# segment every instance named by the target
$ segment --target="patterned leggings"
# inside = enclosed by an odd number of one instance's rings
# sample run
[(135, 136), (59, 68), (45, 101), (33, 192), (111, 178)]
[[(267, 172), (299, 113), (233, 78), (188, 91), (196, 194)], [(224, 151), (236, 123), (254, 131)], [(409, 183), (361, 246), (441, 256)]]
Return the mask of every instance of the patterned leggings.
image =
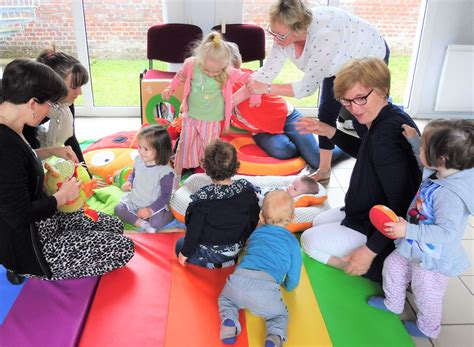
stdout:
[(399, 314), (403, 311), (408, 284), (411, 282), (416, 304), (419, 310), (416, 323), (419, 329), (427, 336), (431, 338), (435, 338), (439, 335), (441, 327), (442, 309), (442, 301), (448, 282), (449, 277), (437, 272), (427, 270), (422, 268), (419, 263), (409, 261), (394, 251), (385, 259), (383, 270), (383, 288), (385, 296), (385, 304), (388, 309), (393, 312)]
[(65, 213), (57, 211), (52, 217), (36, 223), (37, 228), (44, 258), (48, 264), (52, 273), (52, 280), (97, 276), (101, 275), (123, 266), (131, 259), (134, 253), (134, 246), (133, 241), (123, 235), (123, 223), (117, 218), (98, 211), (99, 217), (96, 223), (88, 217), (81, 210), (73, 213)]

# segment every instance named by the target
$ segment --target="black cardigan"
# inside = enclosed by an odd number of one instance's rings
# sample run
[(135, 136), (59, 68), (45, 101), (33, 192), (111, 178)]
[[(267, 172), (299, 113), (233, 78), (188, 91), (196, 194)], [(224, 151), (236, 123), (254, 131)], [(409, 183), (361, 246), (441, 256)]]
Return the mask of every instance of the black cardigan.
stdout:
[(366, 133), (361, 139), (356, 138), (338, 130), (332, 140), (337, 145), (346, 152), (357, 158), (350, 181), (349, 188), (345, 197), (345, 208), (346, 217), (341, 224), (365, 234), (367, 238), (367, 247), (378, 254), (365, 277), (381, 282), (381, 273), (384, 259), (394, 248), (393, 240), (386, 237), (374, 228), (369, 219), (369, 209), (375, 205), (380, 204), (388, 206), (400, 216), (405, 216), (410, 203), (415, 195), (421, 181), (421, 173), (411, 147), (402, 134), (402, 124), (407, 124), (412, 127), (417, 128), (412, 119), (398, 107), (389, 104), (383, 108)]
[(191, 256), (199, 244), (212, 245), (227, 245), (236, 243), (240, 241), (245, 242), (258, 224), (260, 210), (254, 189), (248, 188), (243, 191), (239, 194), (229, 198), (214, 200), (200, 200), (195, 202), (191, 202), (187, 209), (185, 219), (187, 231), (186, 230), (185, 241), (181, 253), (187, 257)]
[(43, 190), (44, 172), (39, 160), (19, 135), (5, 125), (0, 124), (0, 263), (17, 274), (31, 274), (41, 276), (51, 277), (51, 273), (43, 257), (34, 222), (53, 216), (56, 210), (57, 204), (56, 199), (52, 196), (48, 196)]

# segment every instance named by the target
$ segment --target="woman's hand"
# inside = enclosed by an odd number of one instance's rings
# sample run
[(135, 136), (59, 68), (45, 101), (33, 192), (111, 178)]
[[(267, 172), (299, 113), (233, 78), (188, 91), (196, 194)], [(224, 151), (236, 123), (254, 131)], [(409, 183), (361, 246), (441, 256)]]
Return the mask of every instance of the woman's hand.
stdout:
[(153, 210), (151, 208), (147, 207), (143, 208), (139, 208), (137, 212), (137, 216), (142, 219), (147, 219), (153, 214)]
[(72, 149), (71, 146), (59, 146), (57, 147), (50, 147), (40, 148), (35, 150), (39, 158), (43, 160), (51, 156), (55, 156), (66, 160), (71, 160), (75, 162), (76, 163), (80, 162), (79, 161), (75, 153)]
[(325, 123), (320, 121), (316, 118), (301, 117), (295, 124), (296, 129), (299, 133), (304, 134), (313, 133), (317, 135), (324, 136), (331, 138), (336, 134), (336, 128), (329, 125)]
[(184, 267), (186, 266), (187, 257), (185, 256), (180, 252), (178, 256), (178, 260), (180, 264)]
[(248, 81), (246, 85), (249, 90), (251, 94), (263, 94), (268, 93), (268, 85), (267, 83), (263, 83), (252, 79), (253, 80)]
[(132, 183), (130, 181), (126, 181), (122, 186), (122, 188), (121, 186), (122, 191), (126, 192), (130, 191), (132, 187)]
[(350, 275), (360, 276), (366, 273), (369, 269), (371, 265), (373, 260), (377, 254), (372, 251), (365, 245), (364, 245), (352, 251), (348, 256), (342, 258), (342, 261), (347, 263), (345, 272)]
[(80, 190), (82, 183), (81, 181), (77, 181), (76, 177), (72, 177), (72, 178), (64, 182), (55, 194), (53, 194), (57, 201), (57, 206), (59, 207), (75, 200), (79, 197)]
[(164, 100), (169, 100), (169, 99), (172, 94), (172, 89), (169, 87), (165, 88), (162, 92), (161, 95)]
[(386, 222), (384, 225), (384, 231), (391, 236), (396, 239), (401, 238), (406, 236), (407, 222), (403, 217), (399, 216), (398, 217), (398, 222)]

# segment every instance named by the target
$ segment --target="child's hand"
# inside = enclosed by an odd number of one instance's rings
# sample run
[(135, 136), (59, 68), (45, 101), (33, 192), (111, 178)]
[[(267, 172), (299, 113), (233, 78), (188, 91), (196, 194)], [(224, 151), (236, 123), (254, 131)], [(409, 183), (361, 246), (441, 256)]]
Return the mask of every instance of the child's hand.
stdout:
[(390, 235), (397, 239), (400, 238), (405, 237), (406, 235), (407, 222), (404, 218), (399, 216), (399, 221), (397, 222), (388, 222), (384, 224), (384, 230)]
[(168, 87), (164, 89), (161, 94), (163, 99), (165, 100), (169, 100), (169, 99), (172, 94), (172, 89), (169, 87)]
[(404, 138), (410, 139), (418, 135), (416, 129), (406, 124), (402, 124), (402, 130), (403, 128), (402, 134), (406, 137)]
[(249, 107), (259, 107), (261, 103), (261, 95), (253, 94), (255, 95), (251, 95), (249, 102)]
[(126, 181), (122, 186), (121, 189), (126, 192), (130, 191), (132, 187), (132, 183), (130, 181)]
[(145, 208), (139, 208), (137, 212), (137, 216), (142, 219), (147, 219), (153, 214), (153, 210), (151, 208), (147, 207)]
[(178, 260), (180, 264), (184, 267), (186, 266), (187, 257), (185, 256), (180, 252), (178, 256)]

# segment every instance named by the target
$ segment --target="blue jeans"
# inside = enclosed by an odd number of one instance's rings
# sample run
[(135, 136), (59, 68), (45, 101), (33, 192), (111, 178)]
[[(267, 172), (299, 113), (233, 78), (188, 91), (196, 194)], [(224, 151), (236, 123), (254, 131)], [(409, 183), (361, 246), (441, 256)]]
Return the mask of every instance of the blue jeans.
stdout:
[[(261, 133), (253, 135), (256, 144), (260, 147), (269, 155), (275, 158), (284, 160), (294, 158), (300, 156), (313, 168), (318, 169), (320, 163), (318, 142), (313, 134), (300, 134), (295, 127), (295, 123), (304, 116), (296, 109), (286, 118), (283, 134), (277, 134)], [(336, 146), (332, 158), (333, 163), (349, 156)]]
[[(235, 245), (223, 246), (205, 246), (199, 245), (192, 255), (188, 257), (186, 262), (188, 263), (207, 268), (223, 268), (231, 266), (235, 264), (237, 259), (238, 253), (242, 247), (240, 243), (238, 249)], [(184, 245), (185, 238), (183, 237), (178, 239), (175, 246), (175, 252), (178, 257)], [(233, 255), (235, 252), (235, 256), (231, 257), (225, 255), (226, 251), (230, 251)]]

